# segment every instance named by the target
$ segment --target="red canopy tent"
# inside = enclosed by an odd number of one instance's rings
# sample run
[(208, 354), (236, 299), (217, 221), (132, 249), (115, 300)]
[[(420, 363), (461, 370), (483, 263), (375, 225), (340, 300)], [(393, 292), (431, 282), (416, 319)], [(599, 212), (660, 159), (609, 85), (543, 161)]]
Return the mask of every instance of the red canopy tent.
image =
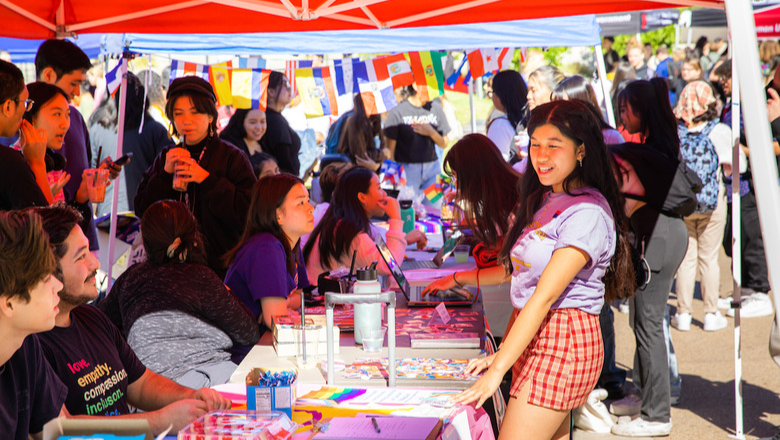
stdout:
[(108, 33), (112, 32), (157, 33), (223, 33), (363, 29), (472, 23), (625, 11), (641, 9), (656, 9), (674, 6), (700, 6), (724, 9), (724, 0), (665, 0), (643, 1), (607, 0), (551, 0), (544, 2), (518, 2), (514, 0), (219, 0), (146, 0), (122, 1), (85, 0), (0, 0), (0, 20), (3, 24), (2, 35), (10, 37), (40, 39), (75, 33)]

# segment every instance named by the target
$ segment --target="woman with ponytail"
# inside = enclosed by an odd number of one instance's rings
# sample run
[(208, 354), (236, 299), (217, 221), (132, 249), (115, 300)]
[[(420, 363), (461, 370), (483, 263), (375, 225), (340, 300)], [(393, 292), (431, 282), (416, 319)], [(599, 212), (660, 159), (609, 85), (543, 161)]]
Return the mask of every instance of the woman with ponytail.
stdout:
[(622, 183), (621, 189), (626, 198), (626, 213), (630, 218), (632, 245), (637, 267), (643, 269), (637, 279), (638, 289), (630, 301), (632, 327), (635, 333), (636, 347), (633, 380), (640, 392), (640, 396), (628, 396), (626, 402), (616, 402), (612, 407), (635, 407), (641, 404), (640, 417), (633, 420), (615, 425), (612, 429), (613, 434), (627, 436), (661, 436), (670, 434), (672, 426), (670, 415), (671, 394), (669, 361), (664, 329), (665, 311), (673, 280), (687, 250), (688, 234), (682, 218), (684, 214), (677, 202), (690, 196), (680, 193), (680, 185), (673, 185), (681, 159), (676, 119), (669, 102), (667, 85), (663, 78), (655, 78), (648, 81), (640, 80), (629, 83), (619, 96), (619, 110), (624, 127), (630, 134), (639, 134), (644, 143), (626, 143), (609, 147), (616, 164), (616, 174)]
[(569, 411), (583, 404), (596, 384), (603, 363), (603, 346), (599, 329), (599, 313), (605, 301), (630, 295), (634, 287), (623, 198), (610, 167), (610, 161), (598, 121), (584, 104), (574, 101), (556, 101), (540, 105), (532, 111), (528, 126), (530, 138), (529, 167), (520, 180), (521, 199), (514, 210), (512, 226), (506, 235), (499, 256), (499, 266), (480, 271), (460, 272), (456, 280), (448, 277), (435, 283), (427, 291), (450, 288), (457, 284), (496, 284), (511, 279), (511, 299), (515, 309), (512, 324), (497, 354), (470, 361), (467, 373), (486, 372), (471, 388), (453, 398), (456, 403), (481, 405), (494, 394), (506, 372), (513, 369), (513, 382), (499, 440), (512, 438), (539, 439), (564, 438), (569, 432)]
[(131, 348), (147, 368), (180, 384), (196, 389), (226, 383), (237, 366), (231, 359), (230, 349), (235, 345), (254, 345), (259, 338), (258, 326), (252, 314), (224, 285), (219, 277), (206, 266), (206, 256), (196, 220), (184, 204), (169, 199), (153, 203), (145, 212), (142, 220), (143, 240), (147, 261), (133, 265), (119, 277), (106, 298), (98, 306), (122, 332)]

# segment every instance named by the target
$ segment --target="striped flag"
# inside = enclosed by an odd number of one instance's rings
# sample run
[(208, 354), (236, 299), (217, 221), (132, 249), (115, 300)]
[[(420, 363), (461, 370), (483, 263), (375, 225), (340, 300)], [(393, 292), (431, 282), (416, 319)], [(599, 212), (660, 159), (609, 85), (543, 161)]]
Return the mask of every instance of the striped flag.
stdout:
[(209, 67), (209, 80), (214, 90), (217, 100), (219, 106), (231, 105), (233, 104), (231, 80), (231, 74), (232, 70), (229, 66), (221, 65), (213, 65)]
[(425, 51), (423, 52), (408, 52), (409, 61), (414, 77), (415, 81), (418, 86), (418, 92), (422, 101), (427, 102), (444, 93), (444, 76), (442, 60), (446, 55), (446, 52), (434, 51)]
[(295, 76), (298, 89), (304, 104), (304, 113), (306, 116), (313, 117), (338, 114), (338, 109), (334, 87), (329, 67), (320, 67), (316, 68), (296, 69)]
[(247, 57), (240, 57), (237, 68), (252, 69), (266, 69), (266, 60), (260, 57), (254, 56)]
[(388, 182), (394, 186), (406, 186), (406, 174), (403, 166), (398, 163), (388, 159), (386, 159), (382, 164), (380, 170), (380, 177), (382, 182)]
[(182, 61), (176, 60), (172, 60), (171, 66), (170, 79), (171, 83), (174, 79), (186, 76), (197, 76), (209, 82), (209, 66), (207, 65)]
[(312, 68), (313, 60), (287, 60), (285, 63), (285, 74), (289, 81), (291, 86), (291, 98), (294, 98), (297, 94), (296, 82), (295, 77), (295, 72), (297, 69), (308, 68)]
[(267, 104), (267, 93), (269, 76), (271, 71), (264, 69), (233, 69), (231, 83), (233, 107), (241, 109), (259, 109), (265, 111)]
[(106, 86), (109, 94), (113, 96), (120, 86), (122, 81), (122, 78), (119, 71), (121, 67), (121, 62), (109, 72), (105, 76), (106, 82)]
[(353, 75), (353, 65), (359, 62), (359, 58), (346, 58), (344, 59), (338, 59), (334, 60), (334, 77), (336, 88), (338, 95), (350, 95), (358, 90), (357, 78)]
[(515, 50), (508, 48), (490, 48), (488, 49), (479, 49), (468, 52), (467, 56), (469, 61), (469, 66), (472, 77), (479, 78), (489, 73), (494, 73), (506, 68), (510, 65)]
[(397, 104), (393, 87), (384, 58), (378, 58), (353, 64), (353, 72), (357, 78), (360, 93), (367, 114), (370, 115), (384, 113), (395, 107)]
[(393, 84), (393, 88), (395, 89), (414, 84), (414, 77), (410, 66), (403, 53), (391, 55), (385, 57), (389, 74)]

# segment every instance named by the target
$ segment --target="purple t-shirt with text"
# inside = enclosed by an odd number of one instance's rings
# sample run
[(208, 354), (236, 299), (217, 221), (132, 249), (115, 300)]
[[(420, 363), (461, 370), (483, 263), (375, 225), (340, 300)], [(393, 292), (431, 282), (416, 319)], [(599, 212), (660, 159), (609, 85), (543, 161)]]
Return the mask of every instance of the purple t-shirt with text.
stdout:
[(591, 314), (598, 315), (603, 305), (605, 288), (602, 280), (615, 250), (616, 234), (614, 220), (606, 199), (594, 188), (582, 188), (569, 194), (548, 192), (539, 210), (535, 213), (533, 222), (525, 228), (513, 248), (511, 255), (513, 269), (511, 285), (511, 299), (515, 308), (522, 308), (533, 294), (537, 285), (555, 250), (571, 246), (586, 252), (590, 257), (589, 261), (564, 290), (550, 309), (576, 308)]

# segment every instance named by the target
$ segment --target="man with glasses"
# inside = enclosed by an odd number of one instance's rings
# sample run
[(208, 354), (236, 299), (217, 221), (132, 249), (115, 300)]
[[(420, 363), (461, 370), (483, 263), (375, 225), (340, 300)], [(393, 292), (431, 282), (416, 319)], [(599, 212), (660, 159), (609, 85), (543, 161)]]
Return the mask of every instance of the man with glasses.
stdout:
[(47, 182), (45, 161), (46, 137), (42, 130), (35, 129), (29, 122), (23, 120), (23, 115), (32, 105), (21, 71), (12, 63), (0, 60), (0, 137), (11, 138), (19, 132), (21, 152), (0, 144), (0, 211), (19, 209), (31, 206), (47, 206), (48, 202), (37, 182)]

